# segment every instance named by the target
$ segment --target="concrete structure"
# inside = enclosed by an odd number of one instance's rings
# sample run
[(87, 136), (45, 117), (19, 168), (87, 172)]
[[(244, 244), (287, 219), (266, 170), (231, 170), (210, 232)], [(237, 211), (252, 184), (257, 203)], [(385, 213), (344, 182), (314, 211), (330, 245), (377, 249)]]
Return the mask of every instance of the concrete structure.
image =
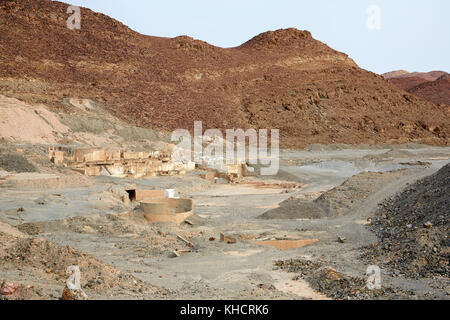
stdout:
[(62, 151), (57, 150), (54, 148), (49, 148), (48, 159), (57, 165), (62, 165), (64, 161), (64, 152)]
[(165, 223), (169, 222), (176, 223), (181, 223), (193, 214), (193, 201), (190, 199), (161, 199), (157, 200), (146, 200), (142, 201), (140, 205), (144, 215), (147, 221), (155, 223), (157, 222), (161, 222)]
[(71, 152), (59, 150), (53, 147), (49, 149), (49, 159), (59, 165), (64, 164), (68, 167), (88, 176), (108, 175), (118, 177), (128, 177), (139, 178), (148, 176), (167, 175), (179, 175), (195, 169), (195, 163), (178, 163), (172, 162), (170, 153), (158, 151), (152, 152), (135, 152), (127, 150), (124, 151), (116, 149), (109, 150), (98, 148), (92, 148), (76, 149)]
[(233, 183), (240, 183), (241, 178), (252, 174), (247, 171), (247, 166), (245, 163), (239, 164), (225, 164), (221, 163), (220, 165), (211, 166), (207, 165), (199, 166), (200, 169), (209, 171), (205, 174), (200, 175), (203, 179), (210, 180), (217, 178), (225, 179)]
[(132, 189), (130, 190), (126, 190), (130, 196), (130, 200), (138, 201), (147, 200), (164, 199), (165, 197), (165, 191), (163, 190), (140, 190)]

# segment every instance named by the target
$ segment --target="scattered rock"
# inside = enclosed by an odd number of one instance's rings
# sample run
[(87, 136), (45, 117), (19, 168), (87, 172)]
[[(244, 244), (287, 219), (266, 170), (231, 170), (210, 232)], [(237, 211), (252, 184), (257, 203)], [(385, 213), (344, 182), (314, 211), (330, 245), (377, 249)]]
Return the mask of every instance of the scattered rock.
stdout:
[(223, 233), (221, 233), (220, 236), (220, 241), (223, 242), (227, 243), (228, 244), (235, 244), (237, 242), (236, 238), (228, 236), (227, 236)]
[(394, 197), (386, 199), (381, 205), (378, 215), (373, 218), (373, 222), (370, 228), (381, 240), (375, 244), (362, 249), (361, 259), (369, 264), (374, 264), (414, 279), (425, 278), (432, 278), (437, 276), (450, 277), (449, 255), (448, 224), (450, 217), (450, 163), (431, 176), (424, 178), (409, 186)]
[(0, 294), (3, 296), (9, 296), (13, 295), (16, 291), (18, 289), (19, 285), (9, 281), (4, 281), (1, 286), (0, 290)]
[(338, 242), (341, 243), (346, 243), (347, 241), (348, 240), (344, 237), (340, 236), (338, 236)]
[(331, 298), (338, 300), (350, 300), (395, 299), (408, 297), (408, 293), (396, 288), (386, 287), (376, 290), (367, 289), (365, 277), (357, 277), (349, 276), (332, 268), (325, 265), (325, 262), (313, 261), (299, 258), (281, 261), (276, 261), (275, 265), (282, 270), (292, 273), (298, 273), (293, 279), (297, 280), (301, 278), (307, 281), (312, 288), (326, 295)]
[(80, 289), (76, 290), (70, 289), (66, 286), (63, 291), (62, 295), (61, 300), (72, 300), (81, 301), (88, 300), (88, 298), (84, 291)]

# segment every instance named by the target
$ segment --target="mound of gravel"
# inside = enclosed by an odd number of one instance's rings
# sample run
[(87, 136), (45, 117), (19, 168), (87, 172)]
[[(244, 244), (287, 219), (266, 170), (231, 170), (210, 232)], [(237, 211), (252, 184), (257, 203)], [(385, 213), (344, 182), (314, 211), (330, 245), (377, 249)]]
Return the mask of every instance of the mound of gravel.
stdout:
[(363, 172), (353, 176), (340, 185), (324, 193), (319, 197), (313, 201), (301, 199), (289, 199), (281, 203), (279, 207), (268, 211), (260, 216), (261, 219), (315, 219), (330, 218), (344, 216), (353, 209), (359, 206), (372, 194), (405, 174), (407, 170), (403, 169), (389, 172)]
[(340, 300), (362, 300), (385, 299), (406, 299), (410, 297), (412, 293), (398, 288), (386, 287), (382, 287), (381, 289), (373, 290), (368, 289), (366, 279), (359, 277), (350, 276), (328, 267), (326, 262), (318, 261), (314, 261), (298, 258), (299, 259), (280, 260), (275, 262), (276, 267), (287, 272), (296, 273), (294, 280), (302, 279), (308, 282), (313, 289), (333, 299)]
[(450, 270), (449, 264), (450, 258), (449, 246), (450, 242), (448, 238), (449, 230), (450, 204), (450, 163), (436, 173), (409, 186), (402, 192), (381, 204), (370, 228), (379, 238), (381, 242), (363, 249), (362, 259), (383, 265), (389, 269), (395, 274), (402, 274), (412, 278), (442, 276), (448, 278)]
[(326, 217), (325, 211), (319, 206), (315, 202), (301, 199), (297, 199), (293, 200), (287, 200), (281, 203), (279, 207), (268, 211), (259, 216), (260, 219), (272, 220), (273, 219), (281, 219), (285, 220), (294, 219), (320, 219)]
[(26, 158), (18, 153), (12, 152), (7, 152), (3, 150), (0, 154), (0, 167), (9, 172), (25, 173), (28, 172), (36, 172), (37, 170)]

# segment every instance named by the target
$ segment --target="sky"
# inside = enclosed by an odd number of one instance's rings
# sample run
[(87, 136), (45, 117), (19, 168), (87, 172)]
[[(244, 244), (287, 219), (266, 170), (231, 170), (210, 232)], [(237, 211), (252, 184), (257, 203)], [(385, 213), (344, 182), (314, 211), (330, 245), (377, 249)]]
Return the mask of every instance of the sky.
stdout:
[(322, 41), (334, 49), (348, 54), (360, 67), (378, 73), (382, 73), (395, 70), (419, 71), (423, 72), (435, 70), (450, 72), (450, 20), (448, 16), (450, 12), (450, 0), (259, 0), (159, 0), (62, 0), (78, 6), (86, 7), (114, 18), (140, 33), (154, 36), (171, 37), (187, 35), (220, 47), (232, 47), (240, 45), (255, 36), (266, 31), (292, 27), (302, 30), (309, 30), (315, 39)]

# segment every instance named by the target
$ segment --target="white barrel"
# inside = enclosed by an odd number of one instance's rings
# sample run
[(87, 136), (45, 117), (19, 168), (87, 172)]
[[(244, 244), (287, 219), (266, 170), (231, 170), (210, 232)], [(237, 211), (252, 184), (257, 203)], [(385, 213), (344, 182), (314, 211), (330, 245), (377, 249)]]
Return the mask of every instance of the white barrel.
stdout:
[(173, 199), (177, 199), (178, 197), (178, 192), (174, 189), (166, 189), (165, 192), (165, 198)]

